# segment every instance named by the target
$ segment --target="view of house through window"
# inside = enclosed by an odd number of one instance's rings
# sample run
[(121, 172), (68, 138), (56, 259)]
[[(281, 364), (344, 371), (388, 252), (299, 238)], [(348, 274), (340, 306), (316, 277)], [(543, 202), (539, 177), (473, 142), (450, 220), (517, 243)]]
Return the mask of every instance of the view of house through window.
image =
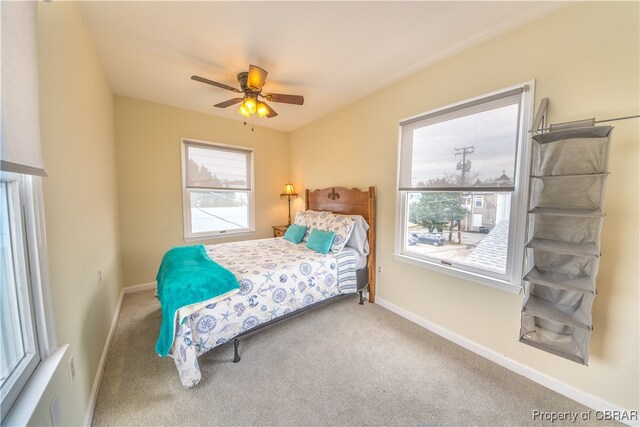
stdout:
[[(485, 201), (484, 207), (478, 207), (474, 204), (465, 204), (469, 194), (474, 197), (475, 193), (451, 192), (413, 192), (408, 194), (409, 201), (408, 208), (409, 221), (407, 242), (409, 247), (407, 250), (450, 261), (456, 261), (502, 273), (506, 272), (507, 244), (510, 209), (510, 193), (481, 193)], [(481, 249), (477, 248), (482, 244)]]
[(523, 115), (521, 108), (524, 89), (520, 87), (442, 109), (402, 123), (399, 185), (402, 213), (400, 254), (429, 263), (506, 279), (513, 253), (509, 252), (512, 215), (512, 204), (518, 170), (517, 159)]
[(251, 149), (184, 141), (184, 156), (185, 226), (185, 237), (195, 237), (252, 230), (253, 226), (252, 153)]

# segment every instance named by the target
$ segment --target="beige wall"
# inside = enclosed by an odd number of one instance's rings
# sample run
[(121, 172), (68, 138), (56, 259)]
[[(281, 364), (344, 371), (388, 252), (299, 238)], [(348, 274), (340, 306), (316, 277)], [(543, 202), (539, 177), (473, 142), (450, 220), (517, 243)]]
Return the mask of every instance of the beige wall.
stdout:
[[(61, 405), (62, 421), (64, 425), (83, 423), (99, 361), (113, 317), (121, 289), (121, 275), (119, 246), (113, 113), (113, 97), (102, 71), (76, 3), (63, 2), (47, 3), (39, 2), (38, 7), (38, 57), (39, 63), (41, 136), (45, 166), (48, 176), (43, 182), (51, 287), (58, 342), (70, 344), (70, 349), (41, 403), (41, 408), (31, 422), (41, 426), (40, 415), (47, 414), (51, 395), (57, 394)], [(75, 357), (76, 381), (70, 385), (66, 366), (69, 355)], [(103, 283), (98, 286), (97, 269), (102, 269)]]
[(466, 338), (592, 395), (628, 409), (639, 409), (639, 276), (638, 263), (639, 125), (637, 119), (615, 122), (610, 163), (611, 176), (607, 187), (605, 224), (602, 236), (602, 261), (598, 281), (598, 296), (593, 307), (595, 331), (592, 339), (589, 368), (579, 365), (518, 343), (521, 297), (397, 261), (393, 256), (396, 219), (396, 188), (398, 125), (400, 119), (527, 80), (536, 78), (536, 106), (541, 98), (549, 96), (551, 121), (556, 122), (592, 117), (600, 119), (639, 114), (639, 44), (638, 3), (594, 3), (588, 2), (566, 8), (552, 15), (452, 57), (367, 97), (352, 105), (292, 133), (290, 137), (290, 154), (293, 176), (303, 189), (339, 185), (364, 187), (375, 184), (378, 192), (378, 263), (384, 265), (384, 275), (378, 276), (378, 296), (383, 299)]
[[(153, 282), (163, 254), (172, 246), (201, 243), (216, 243), (233, 240), (271, 237), (272, 231), (271, 226), (287, 223), (287, 201), (278, 197), (289, 177), (288, 137), (286, 133), (256, 126), (254, 131), (240, 122), (153, 103), (120, 97), (115, 98), (115, 121), (120, 229), (124, 284), (130, 286)], [(254, 148), (254, 154), (256, 231), (254, 235), (186, 243), (183, 239), (183, 228), (180, 137), (190, 138), (212, 142)]]

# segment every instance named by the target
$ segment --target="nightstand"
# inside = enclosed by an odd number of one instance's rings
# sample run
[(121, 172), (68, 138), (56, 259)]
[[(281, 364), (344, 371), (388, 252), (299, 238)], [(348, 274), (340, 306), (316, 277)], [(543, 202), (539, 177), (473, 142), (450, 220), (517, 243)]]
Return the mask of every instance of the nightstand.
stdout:
[(273, 237), (280, 237), (284, 236), (285, 233), (289, 226), (290, 225), (279, 225), (277, 226), (272, 226), (273, 230)]

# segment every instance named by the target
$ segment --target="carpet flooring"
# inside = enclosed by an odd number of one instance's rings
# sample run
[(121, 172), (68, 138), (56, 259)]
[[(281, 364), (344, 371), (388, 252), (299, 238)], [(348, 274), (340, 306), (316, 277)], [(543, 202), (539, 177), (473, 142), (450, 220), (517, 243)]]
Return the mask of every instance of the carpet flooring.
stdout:
[(356, 295), (290, 319), (242, 340), (240, 345), (241, 363), (233, 364), (233, 343), (218, 347), (199, 358), (203, 380), (193, 389), (183, 389), (172, 359), (158, 357), (153, 350), (161, 319), (159, 304), (150, 290), (126, 295), (108, 356), (92, 422), (93, 426), (160, 425), (225, 425), (341, 426), (371, 425), (450, 426), (595, 425), (597, 420), (557, 421), (534, 419), (534, 411), (553, 413), (585, 413), (587, 408), (458, 346), (377, 305), (358, 306)]

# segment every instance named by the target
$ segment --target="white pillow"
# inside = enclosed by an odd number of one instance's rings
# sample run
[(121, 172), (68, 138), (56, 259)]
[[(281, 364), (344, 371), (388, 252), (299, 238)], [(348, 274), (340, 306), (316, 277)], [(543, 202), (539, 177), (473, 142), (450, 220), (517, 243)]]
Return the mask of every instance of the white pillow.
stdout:
[(355, 224), (354, 229), (350, 237), (345, 246), (350, 247), (356, 250), (360, 255), (364, 256), (368, 256), (369, 252), (368, 233), (369, 225), (361, 215), (347, 215), (355, 220)]

